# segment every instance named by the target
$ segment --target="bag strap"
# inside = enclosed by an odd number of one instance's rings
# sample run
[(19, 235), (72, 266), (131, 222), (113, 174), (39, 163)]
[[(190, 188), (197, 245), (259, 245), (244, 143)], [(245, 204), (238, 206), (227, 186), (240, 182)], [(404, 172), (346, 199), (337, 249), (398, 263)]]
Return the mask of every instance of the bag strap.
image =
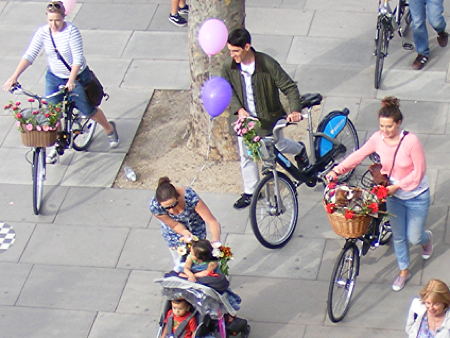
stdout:
[(58, 50), (55, 43), (51, 30), (50, 26), (49, 28), (49, 31), (51, 40), (54, 47), (54, 50), (57, 55), (58, 59), (64, 64), (69, 71), (70, 73), (72, 70), (72, 68), (70, 66), (62, 56)]
[(192, 312), (190, 316), (186, 318), (183, 322), (181, 322), (175, 331), (174, 334), (176, 337), (182, 337), (183, 334), (186, 328), (189, 323), (189, 321), (193, 318), (197, 311), (196, 310)]
[(406, 135), (410, 134), (409, 133), (408, 131), (403, 131), (403, 135), (400, 140), (395, 151), (392, 166), (388, 176), (388, 179), (390, 179), (395, 163), (398, 151), (402, 142)]

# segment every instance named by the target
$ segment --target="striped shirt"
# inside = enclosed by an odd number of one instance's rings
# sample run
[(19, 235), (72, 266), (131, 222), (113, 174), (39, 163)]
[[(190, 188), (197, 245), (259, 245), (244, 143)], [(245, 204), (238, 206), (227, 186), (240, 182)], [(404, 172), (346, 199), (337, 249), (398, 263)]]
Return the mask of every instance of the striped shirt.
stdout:
[[(50, 72), (60, 78), (66, 79), (70, 77), (70, 72), (61, 60), (59, 60), (56, 53), (50, 37), (49, 28), (48, 24), (39, 28), (34, 35), (30, 44), (23, 57), (32, 64), (43, 48), (44, 48), (47, 58), (48, 65)], [(56, 46), (59, 52), (67, 63), (71, 66), (74, 65), (80, 65), (81, 67), (79, 73), (81, 73), (86, 67), (86, 61), (83, 54), (83, 47), (82, 38), (79, 30), (69, 22), (65, 22), (65, 26), (61, 32), (52, 32), (53, 38)]]

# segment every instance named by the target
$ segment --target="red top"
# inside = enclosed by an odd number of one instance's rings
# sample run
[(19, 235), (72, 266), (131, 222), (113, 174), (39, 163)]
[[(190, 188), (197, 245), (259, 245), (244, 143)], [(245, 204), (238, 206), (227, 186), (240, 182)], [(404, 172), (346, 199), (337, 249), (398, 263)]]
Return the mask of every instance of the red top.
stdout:
[[(189, 317), (192, 313), (188, 312), (183, 316), (176, 316), (174, 315), (172, 310), (168, 310), (164, 323), (168, 323), (168, 319), (172, 314), (174, 319), (173, 330), (174, 331), (175, 331), (179, 324)], [(189, 321), (187, 326), (186, 326), (184, 338), (192, 338), (195, 331), (197, 327), (195, 316), (194, 315)]]

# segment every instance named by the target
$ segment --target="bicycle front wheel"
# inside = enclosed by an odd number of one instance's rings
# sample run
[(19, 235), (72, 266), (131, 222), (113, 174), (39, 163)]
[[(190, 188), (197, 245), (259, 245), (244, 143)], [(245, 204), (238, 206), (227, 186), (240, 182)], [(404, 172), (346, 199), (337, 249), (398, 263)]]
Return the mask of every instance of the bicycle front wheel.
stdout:
[(376, 48), (375, 55), (376, 53), (375, 76), (375, 80), (374, 84), (376, 89), (379, 89), (381, 83), (382, 71), (383, 71), (384, 59), (387, 55), (388, 45), (389, 42), (388, 37), (388, 32), (385, 28), (382, 23), (378, 23), (377, 34), (376, 44)]
[(293, 234), (297, 224), (298, 214), (298, 204), (296, 188), (290, 179), (282, 173), (277, 173), (278, 178), (277, 182), (279, 193), (279, 198), (276, 193), (275, 181), (273, 173), (267, 174), (259, 183), (253, 195), (252, 202), (250, 206), (250, 217), (252, 228), (256, 237), (261, 244), (267, 248), (274, 249), (282, 247), (289, 241)]
[(78, 151), (83, 151), (87, 149), (91, 143), (92, 143), (97, 123), (91, 119), (79, 115), (74, 118), (72, 125), (73, 141), (73, 148)]
[(341, 321), (345, 316), (349, 308), (351, 299), (354, 289), (359, 269), (359, 251), (357, 247), (353, 242), (349, 245), (344, 246), (335, 264), (330, 282), (328, 294), (327, 309), (329, 318), (333, 322)]
[(45, 148), (38, 147), (34, 149), (33, 156), (32, 170), (33, 190), (33, 210), (35, 215), (39, 215), (42, 203), (44, 182), (46, 173), (45, 158)]

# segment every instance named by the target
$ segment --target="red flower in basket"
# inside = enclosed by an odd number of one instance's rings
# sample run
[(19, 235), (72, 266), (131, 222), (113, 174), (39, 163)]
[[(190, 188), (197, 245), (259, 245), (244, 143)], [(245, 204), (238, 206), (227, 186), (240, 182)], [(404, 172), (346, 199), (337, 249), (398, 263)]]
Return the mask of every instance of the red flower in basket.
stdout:
[(386, 187), (379, 185), (372, 188), (371, 193), (375, 194), (379, 200), (384, 200), (388, 195), (388, 191)]
[(370, 204), (369, 203), (368, 207), (371, 211), (371, 213), (376, 214), (374, 213), (378, 213), (379, 209), (379, 207), (378, 203), (374, 202)]
[(335, 203), (329, 203), (327, 204), (326, 205), (326, 209), (327, 213), (331, 214), (332, 213), (334, 212), (336, 206)]
[(345, 211), (344, 217), (347, 219), (352, 219), (355, 215), (356, 214), (352, 211), (347, 209)]

